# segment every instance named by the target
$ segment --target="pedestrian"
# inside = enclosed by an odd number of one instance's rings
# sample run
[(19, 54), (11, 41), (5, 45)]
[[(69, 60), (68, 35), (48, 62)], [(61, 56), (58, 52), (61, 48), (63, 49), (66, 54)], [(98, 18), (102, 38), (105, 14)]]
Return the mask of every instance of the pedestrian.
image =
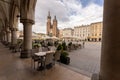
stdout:
[(85, 45), (85, 44), (84, 40), (83, 43), (83, 49)]

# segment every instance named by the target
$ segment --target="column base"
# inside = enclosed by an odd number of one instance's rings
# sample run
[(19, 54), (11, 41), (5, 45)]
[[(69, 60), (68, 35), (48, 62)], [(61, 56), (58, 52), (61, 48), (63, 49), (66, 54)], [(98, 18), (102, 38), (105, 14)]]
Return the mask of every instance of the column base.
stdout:
[(93, 74), (92, 75), (91, 80), (100, 80), (99, 74), (95, 73)]
[(3, 43), (6, 47), (8, 43), (7, 41), (3, 41)]
[(22, 52), (21, 50), (20, 58), (29, 58), (30, 57), (32, 53), (31, 54), (31, 50), (23, 50)]
[(6, 46), (8, 49), (11, 43), (9, 42), (8, 43), (7, 41)]

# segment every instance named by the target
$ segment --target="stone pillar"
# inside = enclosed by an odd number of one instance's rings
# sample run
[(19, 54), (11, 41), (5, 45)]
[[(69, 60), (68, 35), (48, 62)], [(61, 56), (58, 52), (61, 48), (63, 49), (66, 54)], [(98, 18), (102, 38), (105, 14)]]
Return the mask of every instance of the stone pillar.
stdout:
[(35, 15), (35, 11), (36, 1), (38, 0), (21, 0), (20, 3), (20, 16), (21, 14), (20, 18), (20, 22), (23, 23), (24, 27), (24, 47), (23, 51), (22, 51), (20, 56), (21, 58), (25, 58), (29, 57), (30, 52), (31, 54), (32, 44), (32, 26), (35, 22), (34, 23)]
[(4, 42), (4, 33), (2, 33), (2, 42)]
[(11, 41), (12, 45), (18, 44), (17, 43), (17, 28), (12, 28), (11, 31), (11, 35), (12, 33), (11, 37)]
[(22, 48), (24, 48), (22, 52), (21, 51), (21, 56), (19, 57), (24, 58), (30, 57), (28, 56), (30, 55), (32, 48), (32, 26), (34, 22), (31, 20), (23, 20), (22, 23), (23, 21), (24, 29), (24, 47)]
[(10, 31), (9, 27), (6, 28), (6, 33), (7, 43), (11, 43), (11, 29)]
[(6, 30), (4, 36), (4, 41), (7, 42), (7, 35)]
[(119, 37), (120, 31), (120, 25), (119, 27), (120, 23), (120, 0), (104, 0), (104, 12), (103, 27), (103, 32), (102, 47), (101, 61), (100, 74), (100, 80), (120, 80), (120, 35)]
[(3, 31), (3, 42), (7, 41), (6, 40), (6, 33), (7, 32)]
[(3, 35), (1, 31), (0, 36), (1, 41), (3, 41)]
[(5, 35), (3, 31), (2, 39), (3, 37), (3, 43), (5, 40)]
[(10, 43), (11, 43), (11, 31), (7, 31), (7, 42)]

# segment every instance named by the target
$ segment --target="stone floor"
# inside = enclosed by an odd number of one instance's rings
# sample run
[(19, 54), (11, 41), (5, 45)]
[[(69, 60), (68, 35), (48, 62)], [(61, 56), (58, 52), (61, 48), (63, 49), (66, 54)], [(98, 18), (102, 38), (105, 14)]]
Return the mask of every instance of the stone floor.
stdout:
[(70, 65), (67, 66), (68, 68), (75, 71), (88, 76), (90, 77), (93, 75), (91, 74), (98, 73), (99, 73), (100, 69), (100, 62), (101, 48), (101, 42), (86, 42), (85, 45), (85, 47), (81, 49), (74, 50), (70, 52), (69, 51), (69, 55), (71, 59)]
[(46, 71), (46, 74), (42, 73), (44, 72), (33, 70), (35, 69), (31, 68), (31, 60), (30, 58), (26, 59), (20, 59), (19, 57), (19, 53), (11, 53), (9, 49), (4, 47), (0, 42), (0, 80), (90, 80), (90, 78), (78, 73), (71, 70), (62, 66), (63, 65), (57, 65), (56, 63), (55, 67), (54, 67), (51, 69)]

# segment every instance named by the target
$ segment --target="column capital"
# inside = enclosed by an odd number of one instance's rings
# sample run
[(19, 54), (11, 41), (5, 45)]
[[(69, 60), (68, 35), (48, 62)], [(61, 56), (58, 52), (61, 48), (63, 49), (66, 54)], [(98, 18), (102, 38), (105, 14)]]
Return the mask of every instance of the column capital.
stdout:
[(6, 29), (4, 28), (3, 27), (2, 32), (6, 32)]
[(3, 30), (3, 34), (7, 33), (5, 32), (7, 31)]
[(11, 31), (10, 28), (7, 28), (6, 31), (8, 33), (12, 32)]
[(18, 29), (16, 28), (10, 28), (11, 31), (18, 31)]
[(20, 19), (20, 22), (23, 23), (29, 23), (34, 24), (36, 22), (34, 20), (28, 19)]
[(7, 33), (11, 33), (10, 29), (8, 32), (7, 30)]

